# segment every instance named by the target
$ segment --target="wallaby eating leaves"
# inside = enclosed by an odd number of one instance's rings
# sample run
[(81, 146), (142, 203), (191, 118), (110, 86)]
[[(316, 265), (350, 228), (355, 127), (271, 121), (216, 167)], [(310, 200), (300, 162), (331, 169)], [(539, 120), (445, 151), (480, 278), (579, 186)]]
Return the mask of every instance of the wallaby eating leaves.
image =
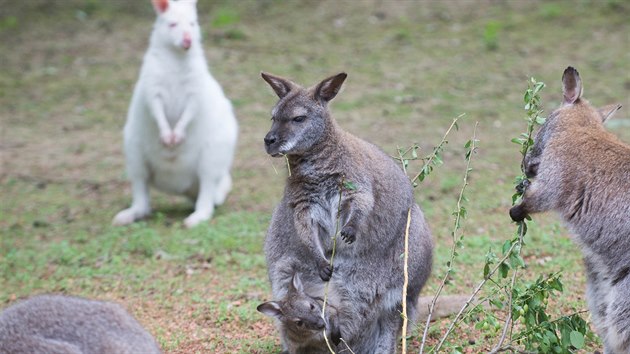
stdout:
[(136, 354), (159, 354), (160, 350), (154, 339), (130, 314), (117, 304), (74, 297), (55, 295), (40, 295), (17, 303), (3, 310), (0, 314), (0, 353), (5, 354)]
[(324, 330), (329, 340), (330, 345), (334, 347), (339, 344), (341, 335), (338, 327), (337, 312), (334, 306), (327, 304), (326, 309), (326, 318), (322, 318), (322, 305), (323, 299), (312, 297), (305, 292), (299, 274), (295, 273), (291, 282), (285, 299), (280, 301), (272, 301), (261, 304), (257, 307), (258, 311), (278, 320), (278, 326), (282, 336), (284, 346), (289, 354), (302, 353), (329, 353), (324, 337)]
[[(284, 298), (293, 273), (299, 271), (307, 288), (320, 288), (307, 293), (313, 296), (323, 296), (323, 282), (330, 281), (329, 290), (335, 293), (342, 336), (355, 353), (394, 353), (402, 322), (400, 312), (402, 301), (406, 301), (409, 309), (409, 318), (415, 318), (416, 300), (431, 271), (433, 244), (428, 226), (420, 209), (415, 202), (411, 183), (400, 167), (386, 154), (375, 146), (341, 129), (329, 113), (328, 104), (336, 96), (347, 76), (344, 72), (330, 77), (310, 88), (304, 88), (284, 78), (264, 73), (262, 76), (280, 98), (272, 111), (272, 127), (264, 139), (266, 152), (272, 156), (285, 155), (291, 172), (287, 180), (283, 199), (274, 212), (265, 242), (265, 250), (274, 299)], [(409, 234), (409, 283), (407, 299), (402, 299), (403, 273), (403, 250), (406, 224), (409, 211), (411, 215)], [(329, 261), (338, 221), (341, 240), (336, 243), (334, 270)]]
[(115, 216), (113, 225), (126, 225), (150, 215), (149, 184), (165, 192), (189, 197), (195, 201), (195, 211), (183, 221), (186, 227), (192, 227), (211, 218), (215, 207), (223, 203), (233, 183), (229, 171), (232, 163), (237, 136), (237, 125), (230, 101), (225, 96), (220, 86), (209, 72), (201, 43), (201, 32), (197, 21), (196, 0), (152, 0), (157, 15), (148, 50), (144, 57), (139, 79), (135, 87), (124, 130), (124, 142), (128, 177), (131, 181), (133, 198), (132, 205)]
[(537, 134), (533, 148), (525, 158), (524, 167), (527, 177), (533, 178), (532, 182), (527, 186), (521, 203), (511, 208), (509, 214), (514, 221), (521, 221), (530, 214), (552, 210), (557, 212), (575, 235), (583, 253), (587, 276), (587, 299), (594, 323), (604, 343), (606, 354), (630, 353), (630, 258), (628, 254), (630, 247), (630, 147), (604, 128), (603, 123), (619, 109), (619, 104), (597, 109), (582, 97), (582, 82), (577, 70), (569, 66), (563, 73), (563, 101), (561, 107), (552, 112)]

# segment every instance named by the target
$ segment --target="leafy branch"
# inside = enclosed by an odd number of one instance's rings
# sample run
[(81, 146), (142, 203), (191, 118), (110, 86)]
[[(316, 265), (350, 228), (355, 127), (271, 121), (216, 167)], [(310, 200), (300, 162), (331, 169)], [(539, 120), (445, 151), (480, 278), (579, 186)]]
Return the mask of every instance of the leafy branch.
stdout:
[(458, 254), (457, 250), (463, 247), (463, 235), (458, 236), (458, 232), (461, 228), (461, 221), (467, 216), (467, 211), (463, 204), (466, 199), (464, 194), (467, 187), (469, 174), (472, 170), (471, 165), (472, 158), (477, 147), (476, 130), (477, 132), (478, 122), (475, 123), (472, 139), (468, 140), (464, 147), (467, 149), (465, 154), (466, 166), (463, 179), (463, 184), (460, 190), (456, 205), (457, 209), (453, 212), (454, 220), (453, 228), (451, 234), (453, 243), (451, 249), (450, 257), (446, 264), (447, 270), (433, 298), (429, 307), (429, 311), (422, 337), (420, 352), (421, 354), (425, 346), (430, 323), (437, 301), (453, 270), (453, 262)]

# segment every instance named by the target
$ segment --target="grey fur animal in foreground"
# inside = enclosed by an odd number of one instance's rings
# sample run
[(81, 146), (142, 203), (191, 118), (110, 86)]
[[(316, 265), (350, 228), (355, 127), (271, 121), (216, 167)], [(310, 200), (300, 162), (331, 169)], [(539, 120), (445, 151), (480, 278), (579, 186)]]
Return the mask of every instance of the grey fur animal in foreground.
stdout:
[(278, 320), (281, 333), (288, 353), (330, 353), (324, 337), (325, 330), (330, 347), (336, 348), (340, 341), (340, 335), (336, 308), (327, 303), (326, 316), (322, 316), (323, 299), (313, 297), (304, 292), (304, 288), (299, 275), (296, 273), (289, 287), (286, 299), (278, 301), (271, 301), (260, 304), (256, 309), (260, 312)]
[(510, 215), (513, 220), (520, 221), (530, 214), (552, 210), (557, 212), (575, 235), (583, 253), (587, 276), (587, 299), (594, 323), (603, 341), (606, 354), (630, 353), (630, 239), (630, 147), (604, 128), (603, 122), (621, 107), (614, 104), (598, 110), (582, 97), (582, 84), (578, 71), (569, 66), (563, 73), (563, 102), (561, 107), (552, 112), (536, 136), (532, 151), (525, 159), (525, 169), (527, 176), (534, 179), (526, 189), (522, 203), (510, 209)]
[(160, 350), (154, 339), (136, 320), (119, 305), (112, 303), (58, 295), (41, 295), (19, 302), (5, 309), (0, 315), (0, 354), (159, 354)]
[[(280, 99), (272, 110), (272, 126), (264, 140), (267, 153), (273, 156), (286, 155), (291, 173), (287, 180), (283, 199), (274, 212), (265, 242), (265, 252), (274, 299), (284, 299), (294, 273), (300, 272), (307, 294), (323, 298), (325, 281), (329, 281), (329, 301), (338, 308), (340, 334), (355, 353), (393, 353), (402, 324), (400, 313), (402, 304), (404, 238), (408, 212), (412, 212), (409, 234), (409, 281), (407, 301), (409, 318), (415, 318), (416, 300), (431, 271), (433, 245), (430, 232), (421, 210), (415, 202), (411, 183), (400, 167), (390, 157), (375, 146), (342, 130), (330, 115), (328, 104), (337, 94), (347, 75), (343, 73), (328, 78), (313, 87), (306, 89), (286, 79), (263, 73), (263, 78), (273, 89)], [(332, 240), (339, 220), (340, 237), (337, 242), (333, 269), (329, 263), (332, 250)]]

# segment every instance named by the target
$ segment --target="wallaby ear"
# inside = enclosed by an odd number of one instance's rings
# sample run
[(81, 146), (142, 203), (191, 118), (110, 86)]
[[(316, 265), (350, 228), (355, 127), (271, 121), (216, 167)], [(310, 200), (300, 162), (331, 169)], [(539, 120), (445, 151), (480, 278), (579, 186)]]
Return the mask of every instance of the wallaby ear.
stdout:
[(336, 96), (340, 89), (343, 83), (347, 77), (347, 73), (340, 73), (325, 79), (320, 83), (316, 87), (314, 93), (315, 99), (325, 101), (323, 102), (328, 102)]
[(294, 83), (288, 80), (281, 77), (275, 76), (267, 73), (261, 72), (262, 77), (272, 88), (278, 96), (281, 99), (287, 95), (290, 91), (296, 87)]
[(299, 275), (299, 273), (295, 273), (293, 276), (292, 281), (292, 290), (294, 290), (298, 292), (304, 292), (303, 284)]
[(574, 67), (568, 66), (565, 70), (562, 77), (563, 87), (563, 105), (568, 104), (572, 104), (576, 102), (581, 96), (582, 92), (582, 85), (580, 77), (578, 72)]
[(612, 105), (607, 105), (599, 108), (597, 109), (602, 118), (602, 122), (605, 122), (615, 114), (622, 106), (621, 104), (610, 104)]
[(282, 311), (280, 306), (279, 303), (273, 301), (269, 301), (261, 304), (257, 307), (257, 311), (258, 311), (262, 313), (271, 317), (278, 318), (282, 317)]
[(152, 0), (152, 1), (155, 11), (159, 14), (165, 13), (168, 8), (169, 4), (169, 0)]

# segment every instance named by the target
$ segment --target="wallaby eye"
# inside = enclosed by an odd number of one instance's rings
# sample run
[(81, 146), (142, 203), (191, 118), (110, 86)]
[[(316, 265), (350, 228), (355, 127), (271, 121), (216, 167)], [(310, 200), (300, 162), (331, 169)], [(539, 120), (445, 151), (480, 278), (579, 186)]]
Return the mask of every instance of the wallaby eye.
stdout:
[(316, 309), (315, 308), (313, 304), (310, 304), (310, 309), (312, 310)]
[(169, 23), (169, 27), (172, 28), (176, 27), (177, 25), (177, 23), (175, 22), (171, 23)]
[(293, 121), (298, 123), (303, 122), (306, 118), (306, 116), (298, 116), (293, 118)]
[(303, 325), (303, 321), (298, 319), (298, 320), (295, 321), (295, 323), (298, 327), (302, 327)]

